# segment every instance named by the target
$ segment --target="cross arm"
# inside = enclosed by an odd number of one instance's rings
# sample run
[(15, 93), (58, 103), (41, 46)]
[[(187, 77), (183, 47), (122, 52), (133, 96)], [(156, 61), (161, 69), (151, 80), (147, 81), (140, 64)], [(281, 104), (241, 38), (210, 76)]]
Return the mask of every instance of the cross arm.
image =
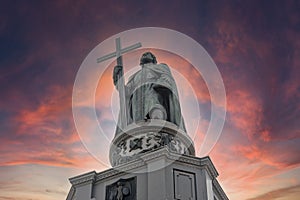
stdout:
[[(137, 43), (128, 47), (126, 47), (123, 49), (121, 49), (121, 54), (123, 54), (130, 51), (141, 47), (143, 45), (140, 43), (141, 42)], [(111, 53), (97, 59), (97, 63), (99, 63), (112, 58), (117, 56), (117, 52), (112, 52), (114, 53)]]

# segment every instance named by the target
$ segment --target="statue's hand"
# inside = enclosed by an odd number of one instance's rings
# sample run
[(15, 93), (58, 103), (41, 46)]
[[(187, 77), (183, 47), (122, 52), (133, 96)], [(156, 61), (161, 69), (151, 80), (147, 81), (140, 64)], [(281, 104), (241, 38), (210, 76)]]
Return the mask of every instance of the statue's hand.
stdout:
[(113, 78), (114, 85), (117, 86), (118, 81), (121, 73), (123, 69), (123, 67), (118, 65), (114, 67)]

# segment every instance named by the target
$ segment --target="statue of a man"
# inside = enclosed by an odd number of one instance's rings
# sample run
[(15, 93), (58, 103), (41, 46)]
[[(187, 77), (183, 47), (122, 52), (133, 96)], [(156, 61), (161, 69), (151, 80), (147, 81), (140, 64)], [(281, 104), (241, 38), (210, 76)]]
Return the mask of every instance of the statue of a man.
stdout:
[[(186, 132), (178, 97), (178, 93), (175, 81), (168, 66), (165, 64), (158, 64), (155, 56), (150, 52), (146, 52), (141, 56), (140, 63), (141, 69), (129, 78), (125, 87), (126, 101), (126, 107), (128, 111), (128, 115), (127, 124), (135, 123), (141, 121), (151, 119), (159, 119), (168, 121), (173, 123)], [(117, 65), (114, 69), (113, 79), (116, 86), (119, 78), (118, 73), (121, 73), (122, 67)], [(120, 131), (117, 127), (116, 133), (117, 135)]]
[(119, 181), (117, 184), (117, 194), (116, 199), (119, 200), (123, 200), (123, 187), (121, 183)]

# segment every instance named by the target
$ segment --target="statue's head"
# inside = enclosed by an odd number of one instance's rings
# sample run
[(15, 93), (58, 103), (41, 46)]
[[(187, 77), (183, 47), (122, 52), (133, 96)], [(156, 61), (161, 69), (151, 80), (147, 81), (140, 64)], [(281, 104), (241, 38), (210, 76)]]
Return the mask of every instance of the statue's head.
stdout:
[(145, 63), (150, 63), (157, 64), (157, 61), (155, 55), (150, 52), (145, 52), (142, 56), (140, 60), (140, 65), (147, 64)]

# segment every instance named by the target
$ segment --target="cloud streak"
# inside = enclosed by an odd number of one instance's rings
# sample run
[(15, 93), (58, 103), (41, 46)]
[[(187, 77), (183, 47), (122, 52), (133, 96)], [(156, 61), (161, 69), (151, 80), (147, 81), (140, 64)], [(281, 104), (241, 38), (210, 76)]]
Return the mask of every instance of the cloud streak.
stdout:
[(268, 192), (264, 194), (260, 195), (256, 197), (247, 199), (248, 200), (263, 200), (267, 199), (274, 200), (282, 198), (287, 198), (287, 197), (291, 200), (295, 200), (299, 197), (300, 191), (300, 185), (293, 185), (295, 186), (285, 187), (287, 188), (282, 188)]
[[(230, 199), (246, 199), (250, 200), (269, 199), (296, 199), (299, 189), (299, 179), (290, 185), (287, 173), (299, 169), (300, 134), (299, 122), (300, 82), (298, 77), (300, 60), (299, 17), (298, 3), (294, 1), (269, 3), (256, 1), (242, 2), (189, 2), (183, 3), (179, 1), (166, 2), (156, 5), (149, 1), (131, 3), (99, 2), (90, 2), (78, 1), (71, 4), (67, 1), (45, 3), (39, 2), (33, 6), (27, 3), (4, 3), (1, 8), (0, 37), (1, 44), (0, 49), (0, 88), (2, 96), (0, 100), (1, 152), (0, 165), (4, 168), (21, 168), (29, 163), (39, 166), (57, 166), (57, 173), (64, 169), (103, 169), (84, 148), (75, 129), (72, 117), (71, 96), (76, 73), (83, 59), (95, 45), (114, 34), (132, 28), (146, 26), (161, 26), (178, 30), (192, 37), (205, 47), (216, 63), (223, 77), (227, 95), (227, 120), (219, 142), (210, 155), (220, 173), (221, 182)], [(195, 138), (197, 147), (200, 146), (210, 118), (210, 96), (203, 80), (188, 62), (167, 52), (155, 50), (160, 62), (165, 62), (183, 75), (194, 88), (201, 110), (200, 127)], [(113, 88), (111, 76), (111, 65), (99, 82), (96, 98), (98, 116), (101, 123), (105, 123), (109, 137), (113, 136), (111, 108), (111, 92)], [(64, 195), (62, 190), (53, 188), (34, 186), (51, 200)], [(182, 89), (182, 102), (188, 103), (191, 96), (188, 86), (179, 82)], [(0, 188), (7, 191), (19, 190), (15, 185), (20, 186), (19, 192), (25, 191), (23, 183), (15, 181), (9, 182), (13, 188)], [(30, 192), (23, 199), (46, 199)], [(194, 123), (196, 119), (190, 118), (190, 109), (185, 115), (186, 123)], [(22, 199), (9, 195), (1, 195), (1, 199)], [(15, 171), (9, 170), (2, 174), (7, 174), (14, 178)], [(158, 37), (156, 42), (164, 39)], [(87, 121), (82, 125), (88, 127)], [(284, 198), (283, 194), (291, 194)]]

